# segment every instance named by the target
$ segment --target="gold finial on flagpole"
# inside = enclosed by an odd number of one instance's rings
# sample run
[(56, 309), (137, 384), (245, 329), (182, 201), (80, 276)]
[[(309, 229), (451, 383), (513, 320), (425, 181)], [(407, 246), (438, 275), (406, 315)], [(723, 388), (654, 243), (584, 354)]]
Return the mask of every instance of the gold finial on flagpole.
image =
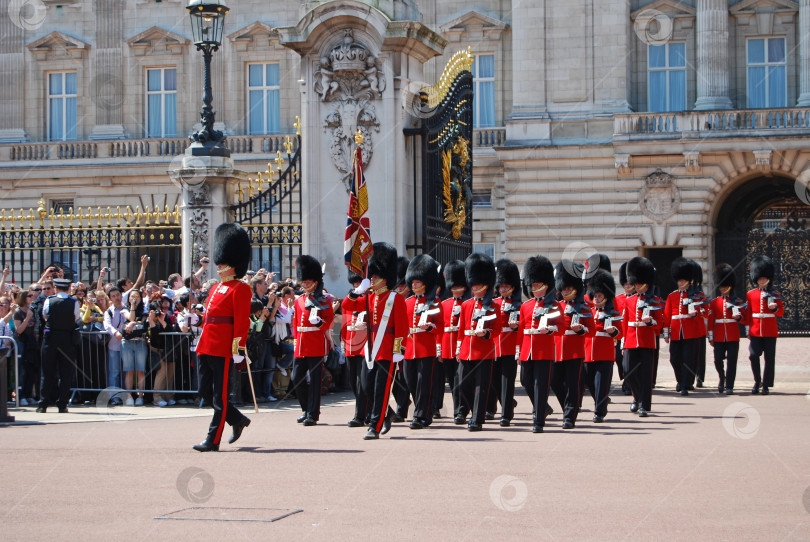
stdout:
[(355, 141), (358, 146), (362, 145), (364, 138), (362, 134), (362, 131), (358, 128), (354, 137)]

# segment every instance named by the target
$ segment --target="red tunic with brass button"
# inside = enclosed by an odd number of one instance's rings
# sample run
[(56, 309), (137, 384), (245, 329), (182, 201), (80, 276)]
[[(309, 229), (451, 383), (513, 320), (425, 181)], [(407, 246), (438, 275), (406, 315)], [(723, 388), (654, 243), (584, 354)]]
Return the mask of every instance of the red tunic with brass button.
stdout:
[(555, 361), (558, 362), (575, 359), (585, 359), (585, 338), (594, 334), (594, 327), (592, 318), (589, 318), (584, 315), (580, 315), (580, 323), (584, 328), (583, 332), (577, 333), (570, 328), (574, 313), (568, 314), (564, 313), (567, 306), (565, 301), (559, 301), (558, 304), (560, 309), (561, 315), (556, 322), (558, 330), (555, 336), (556, 356)]
[(643, 309), (638, 308), (639, 298), (638, 293), (626, 298), (622, 314), (622, 333), (624, 337), (624, 348), (645, 348), (654, 349), (656, 345), (656, 330), (660, 330), (663, 325), (663, 316), (660, 310), (650, 310), (651, 324), (642, 323)]
[[(524, 302), (521, 306), (518, 330), (518, 342), (520, 346), (519, 361), (523, 362), (537, 360), (554, 360), (556, 356), (556, 347), (553, 334), (545, 334), (535, 333), (540, 321), (540, 317), (534, 318), (535, 310), (544, 308), (544, 298), (535, 298), (529, 301)], [(547, 325), (556, 325), (556, 319), (549, 319)], [(553, 312), (558, 312), (558, 308), (555, 303), (551, 308)]]
[[(408, 323), (405, 302), (402, 296), (386, 289), (383, 293), (377, 294), (373, 293), (369, 294), (369, 302), (371, 306), (370, 316), (365, 317), (370, 331), (368, 336), (371, 343), (369, 350), (373, 350), (373, 346), (385, 308), (388, 297), (392, 295), (396, 295), (385, 331), (378, 351), (374, 361), (392, 361), (395, 345), (400, 346), (408, 333)], [(364, 295), (353, 300), (349, 295), (346, 307), (353, 311), (360, 311), (365, 306)]]
[(428, 316), (426, 320), (434, 325), (430, 330), (423, 330), (417, 327), (422, 314), (417, 314), (417, 309), (424, 305), (424, 297), (412, 296), (406, 300), (406, 308), (408, 319), (410, 323), (409, 336), (406, 346), (405, 359), (410, 360), (437, 356), (437, 344), (440, 346), (443, 332), (444, 316), (441, 302), (435, 300), (428, 310), (438, 309), (440, 312)]
[(746, 309), (739, 309), (741, 319), (734, 319), (732, 309), (727, 307), (728, 297), (724, 296), (719, 296), (710, 302), (708, 309), (708, 331), (714, 342), (740, 342), (740, 337), (739, 324), (744, 321), (745, 317)]
[[(494, 319), (484, 322), (482, 327), (490, 333), (481, 338), (472, 334), (478, 325), (478, 321), (473, 321), (474, 311), (482, 309), (482, 301), (472, 298), (463, 303), (460, 316), (458, 338), (460, 349), (459, 361), (495, 360), (495, 345), (501, 331), (500, 308), (493, 302), (484, 317), (495, 315)], [(468, 330), (471, 334), (467, 334)]]
[[(615, 361), (615, 347), (616, 341), (621, 339), (621, 326), (620, 321), (612, 323), (612, 327), (616, 327), (617, 331), (616, 336), (611, 336), (605, 332), (605, 319), (600, 319), (604, 314), (602, 309), (595, 307), (591, 309), (593, 315), (594, 333), (586, 337), (585, 342), (585, 362), (602, 361)], [(615, 308), (615, 299), (614, 301), (614, 310)]]
[(755, 337), (778, 337), (778, 330), (777, 317), (782, 317), (784, 314), (784, 306), (782, 300), (775, 300), (777, 306), (776, 310), (771, 310), (768, 306), (768, 302), (765, 297), (766, 291), (757, 288), (752, 290), (747, 293), (747, 299), (748, 307), (746, 325), (750, 326), (749, 335)]
[(250, 324), (250, 308), (252, 297), (252, 288), (241, 280), (231, 279), (217, 284), (211, 291), (208, 297), (205, 315), (205, 322), (196, 349), (197, 355), (207, 355), (231, 359), (234, 338), (240, 338), (239, 343), (240, 348), (245, 346)]
[(347, 296), (341, 304), (343, 318), (342, 327), (342, 337), (344, 353), (346, 357), (361, 355), (365, 354), (365, 346), (368, 336), (368, 317), (366, 314), (363, 321), (363, 329), (355, 329), (359, 313), (366, 311), (366, 296), (362, 296), (353, 301)]
[(443, 335), (441, 341), (441, 357), (447, 359), (452, 359), (456, 357), (455, 354), (457, 346), (458, 336), (458, 324), (463, 302), (461, 298), (448, 298), (442, 302), (444, 322)]
[(668, 295), (664, 311), (663, 329), (669, 330), (669, 338), (674, 341), (685, 339), (692, 339), (702, 337), (706, 335), (703, 317), (703, 305), (695, 307), (697, 314), (693, 317), (689, 315), (689, 297), (686, 290), (676, 290)]
[[(295, 304), (293, 332), (295, 343), (294, 356), (298, 358), (325, 356), (329, 350), (329, 343), (326, 335), (330, 333), (334, 317), (334, 313), (330, 302), (326, 298), (324, 305), (318, 309), (317, 315), (323, 320), (318, 324), (313, 324), (308, 320), (314, 308), (305, 308), (310, 297), (302, 295), (296, 299)], [(317, 306), (317, 301), (313, 301)]]
[(515, 308), (511, 301), (503, 298), (496, 298), (493, 303), (497, 304), (501, 312), (500, 322), (501, 332), (496, 343), (496, 357), (507, 356), (513, 356), (515, 355), (519, 337), (518, 328), (512, 329), (509, 324), (510, 317), (512, 313), (506, 311), (514, 310), (519, 318), (519, 308)]

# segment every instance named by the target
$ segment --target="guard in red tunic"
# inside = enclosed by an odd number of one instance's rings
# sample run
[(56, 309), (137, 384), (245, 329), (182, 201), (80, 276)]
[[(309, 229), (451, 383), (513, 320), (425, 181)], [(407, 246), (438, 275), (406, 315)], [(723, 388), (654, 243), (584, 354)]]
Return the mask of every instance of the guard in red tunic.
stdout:
[(369, 296), (370, 316), (369, 325), (370, 331), (367, 346), (368, 354), (362, 379), (366, 386), (366, 393), (371, 403), (369, 429), (363, 438), (367, 440), (378, 439), (380, 434), (388, 433), (394, 413), (388, 404), (397, 362), (403, 360), (402, 343), (408, 332), (408, 326), (405, 302), (401, 295), (388, 289), (387, 284), (397, 284), (397, 249), (384, 241), (373, 245), (374, 252), (368, 264), (368, 274), (371, 279), (364, 279), (360, 286), (350, 292), (346, 306), (349, 310), (356, 311), (364, 306), (359, 301), (370, 287), (372, 293)]
[(585, 303), (583, 278), (585, 274), (584, 266), (564, 258), (555, 268), (555, 282), (561, 314), (557, 321), (558, 330), (555, 336), (556, 357), (551, 380), (551, 385), (564, 412), (563, 429), (571, 429), (575, 427), (580, 401), (580, 382), (585, 354), (585, 338), (594, 333), (593, 315)]
[[(702, 388), (705, 379), (706, 357), (706, 347), (707, 327), (706, 323), (707, 309), (709, 299), (703, 291), (703, 269), (698, 263), (690, 259), (692, 267), (692, 274), (693, 278), (689, 293), (695, 304), (695, 306), (700, 308), (700, 313), (697, 319), (699, 338), (697, 345), (696, 368), (694, 376), (696, 387)], [(691, 385), (690, 381), (690, 390), (693, 389)]]
[(459, 425), (464, 425), (468, 412), (462, 408), (459, 396), (458, 373), (458, 360), (456, 354), (460, 314), (462, 305), (467, 297), (468, 290), (464, 273), (464, 262), (457, 259), (446, 264), (443, 271), (447, 291), (449, 297), (443, 301), (444, 329), (441, 346), (441, 354), (444, 377), (450, 387), (453, 403), (454, 424)]
[(535, 256), (528, 259), (524, 266), (523, 279), (523, 292), (529, 300), (521, 305), (518, 330), (518, 348), (517, 355), (521, 368), (520, 381), (532, 404), (533, 410), (533, 433), (542, 433), (548, 412), (547, 404), (553, 363), (556, 356), (554, 334), (557, 329), (555, 323), (561, 312), (556, 302), (556, 292), (554, 288), (554, 270), (550, 261), (544, 256)]
[[(767, 256), (756, 256), (750, 263), (750, 280), (757, 287), (747, 293), (748, 311), (746, 315), (746, 328), (749, 338), (749, 357), (755, 381), (752, 393), (757, 394), (762, 386), (762, 393), (767, 395), (774, 383), (775, 365), (775, 349), (778, 332), (777, 318), (784, 316), (784, 306), (780, 293), (773, 288), (775, 269), (773, 261)], [(760, 373), (760, 357), (763, 353), (765, 361), (764, 372)]]
[(701, 308), (688, 290), (694, 281), (693, 273), (695, 269), (690, 260), (680, 257), (672, 262), (670, 272), (672, 279), (676, 282), (678, 289), (668, 295), (664, 311), (663, 332), (663, 339), (669, 344), (670, 360), (678, 384), (677, 391), (686, 396), (696, 373), (699, 350), (698, 342), (701, 340), (702, 318)]
[(616, 310), (614, 305), (615, 289), (615, 283), (612, 275), (601, 267), (587, 279), (587, 293), (593, 304), (592, 312), (595, 329), (594, 335), (586, 337), (584, 370), (587, 387), (591, 390), (595, 405), (593, 421), (597, 423), (603, 422), (606, 415), (609, 402), (609, 393), (615, 359), (615, 343), (621, 339), (621, 331), (619, 325), (621, 318), (621, 313)]
[[(627, 262), (623, 262), (619, 269), (619, 284), (623, 287), (623, 292), (617, 295), (614, 300), (614, 307), (617, 312), (622, 313), (626, 299), (635, 293), (634, 286), (627, 281), (627, 275), (626, 270)], [(615, 361), (619, 377), (622, 382), (621, 391), (626, 395), (630, 395), (631, 391), (625, 378), (623, 362), (623, 356), (622, 341), (618, 340), (615, 346)]]
[(496, 289), (500, 297), (494, 300), (501, 312), (501, 332), (496, 343), (496, 358), (493, 371), (493, 389), (501, 405), (502, 414), (500, 422), (501, 427), (509, 427), (514, 416), (515, 401), (514, 397), (517, 368), (516, 354), (518, 343), (519, 334), (518, 330), (521, 304), (521, 282), (519, 270), (515, 263), (508, 259), (501, 259), (496, 262)]
[[(720, 293), (708, 306), (708, 335), (709, 343), (713, 346), (715, 367), (719, 375), (718, 393), (733, 394), (737, 366), (740, 338), (739, 326), (746, 313), (746, 304), (732, 293), (736, 280), (736, 276), (733, 269), (729, 264), (721, 263), (714, 269), (714, 282)], [(724, 358), (728, 361), (724, 371)]]
[(291, 381), (303, 413), (296, 421), (306, 426), (317, 425), (320, 413), (321, 386), (323, 375), (323, 362), (332, 345), (331, 332), (334, 314), (331, 302), (323, 293), (323, 276), (321, 264), (313, 256), (301, 255), (295, 261), (297, 280), (305, 293), (295, 300), (293, 329), (294, 347), (294, 363)]
[(634, 285), (636, 294), (626, 299), (622, 315), (622, 328), (624, 356), (624, 371), (634, 398), (630, 411), (636, 413), (641, 417), (646, 417), (651, 409), (653, 364), (656, 338), (656, 330), (663, 326), (663, 301), (652, 293), (652, 286), (655, 282), (656, 267), (647, 259), (642, 257), (634, 257), (627, 264), (627, 277), (629, 282)]
[(250, 424), (250, 420), (230, 404), (228, 397), (228, 374), (234, 355), (244, 354), (250, 323), (250, 312), (252, 288), (238, 278), (245, 275), (251, 256), (251, 246), (247, 232), (237, 224), (227, 223), (218, 226), (215, 233), (214, 259), (221, 282), (210, 290), (205, 313), (205, 322), (196, 349), (200, 365), (200, 392), (205, 402), (213, 405), (214, 413), (206, 439), (202, 442), (193, 446), (195, 450), (203, 452), (218, 450), (225, 423), (231, 424), (233, 432), (228, 443), (233, 443), (241, 436), (242, 430)]
[[(411, 404), (411, 395), (405, 377), (403, 364), (399, 363), (397, 366), (393, 386), (393, 396), (396, 403), (396, 407), (393, 422), (397, 423), (404, 422), (408, 417), (408, 411)], [(406, 281), (406, 272), (410, 261), (404, 256), (397, 257), (397, 282), (393, 290), (405, 300), (411, 296), (411, 292)], [(408, 339), (407, 335), (403, 342), (402, 346), (405, 347)]]
[(436, 297), (439, 264), (429, 256), (423, 254), (415, 257), (410, 262), (406, 272), (406, 282), (413, 295), (406, 300), (406, 308), (409, 325), (409, 335), (406, 345), (405, 358), (402, 363), (404, 375), (410, 392), (414, 399), (414, 413), (410, 429), (424, 429), (432, 423), (434, 402), (433, 393), (435, 387), (433, 381), (435, 370), (437, 346), (441, 341), (444, 320), (441, 302)]
[[(359, 427), (367, 425), (367, 420), (369, 408), (369, 401), (365, 391), (365, 387), (362, 383), (362, 368), (365, 363), (365, 349), (368, 335), (367, 314), (364, 295), (358, 299), (361, 310), (349, 310), (348, 305), (348, 297), (344, 299), (341, 306), (342, 310), (342, 331), (341, 335), (343, 351), (346, 358), (349, 374), (350, 386), (355, 396), (355, 415), (348, 423), (348, 427)], [(354, 289), (359, 288), (363, 278), (349, 271), (349, 281)], [(358, 303), (350, 302), (353, 306), (357, 307)]]

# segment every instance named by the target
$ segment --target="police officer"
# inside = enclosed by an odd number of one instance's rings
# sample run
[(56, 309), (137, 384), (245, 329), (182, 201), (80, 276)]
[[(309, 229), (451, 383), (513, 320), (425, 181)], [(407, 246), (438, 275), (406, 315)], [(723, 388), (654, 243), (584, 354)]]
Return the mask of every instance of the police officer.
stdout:
[(75, 327), (80, 319), (80, 309), (79, 302), (67, 294), (71, 283), (69, 279), (59, 278), (52, 280), (57, 293), (47, 298), (43, 304), (42, 314), (45, 321), (41, 357), (42, 368), (41, 397), (36, 412), (45, 413), (58, 383), (59, 394), (56, 403), (60, 413), (68, 413), (67, 403), (70, 395), (70, 386), (73, 373), (73, 363), (77, 356), (74, 334), (78, 334)]

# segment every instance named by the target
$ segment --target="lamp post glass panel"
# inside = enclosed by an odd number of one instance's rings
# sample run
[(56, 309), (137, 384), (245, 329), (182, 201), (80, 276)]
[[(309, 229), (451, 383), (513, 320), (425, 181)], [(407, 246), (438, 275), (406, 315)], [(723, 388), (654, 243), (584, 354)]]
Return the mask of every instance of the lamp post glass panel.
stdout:
[(223, 132), (213, 130), (215, 116), (212, 105), (213, 98), (211, 80), (211, 60), (213, 52), (217, 51), (222, 39), (225, 17), (229, 10), (224, 0), (190, 0), (187, 9), (190, 15), (194, 42), (198, 50), (203, 51), (204, 63), (204, 82), (203, 105), (201, 112), (202, 129), (190, 136), (196, 143), (193, 154), (198, 155), (223, 156), (230, 156), (230, 152), (221, 144), (225, 139)]

